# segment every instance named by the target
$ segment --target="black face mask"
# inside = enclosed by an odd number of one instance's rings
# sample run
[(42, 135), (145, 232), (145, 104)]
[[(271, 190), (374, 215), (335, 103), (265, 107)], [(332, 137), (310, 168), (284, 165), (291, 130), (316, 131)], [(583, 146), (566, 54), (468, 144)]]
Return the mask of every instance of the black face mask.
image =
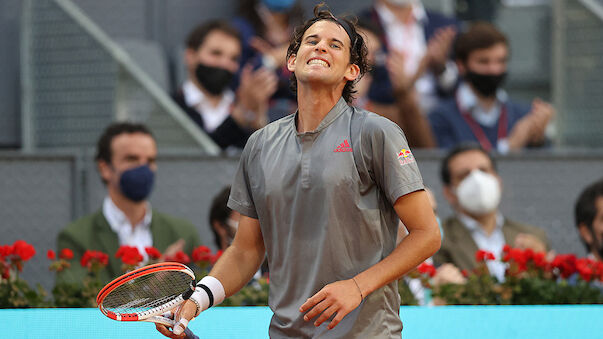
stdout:
[(472, 84), (473, 88), (477, 91), (483, 96), (488, 97), (494, 96), (497, 89), (501, 86), (505, 79), (507, 74), (506, 72), (497, 75), (481, 74), (470, 71), (466, 71), (465, 78), (468, 82)]
[(224, 90), (230, 83), (234, 77), (234, 73), (222, 68), (209, 66), (199, 63), (196, 68), (195, 71), (196, 78), (206, 91), (213, 95), (220, 95)]

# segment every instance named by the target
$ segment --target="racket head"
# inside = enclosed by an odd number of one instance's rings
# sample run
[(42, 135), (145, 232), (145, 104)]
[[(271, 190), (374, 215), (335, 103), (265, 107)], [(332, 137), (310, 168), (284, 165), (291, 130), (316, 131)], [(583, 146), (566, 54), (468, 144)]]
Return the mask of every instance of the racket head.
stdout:
[(163, 313), (177, 306), (190, 296), (195, 287), (195, 277), (193, 271), (185, 265), (173, 262), (165, 262), (142, 267), (127, 273), (113, 280), (101, 289), (96, 299), (100, 311), (109, 318), (119, 321), (139, 321), (148, 319), (152, 321), (153, 317)]

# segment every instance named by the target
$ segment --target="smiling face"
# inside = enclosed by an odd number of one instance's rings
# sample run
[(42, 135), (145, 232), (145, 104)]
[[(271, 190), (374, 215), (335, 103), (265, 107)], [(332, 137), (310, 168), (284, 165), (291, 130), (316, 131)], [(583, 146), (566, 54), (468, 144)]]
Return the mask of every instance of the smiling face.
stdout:
[(309, 84), (313, 83), (334, 86), (342, 90), (347, 82), (355, 80), (358, 76), (360, 72), (358, 66), (350, 63), (350, 48), (351, 42), (346, 32), (341, 26), (334, 22), (329, 20), (322, 20), (315, 23), (307, 29), (303, 35), (300, 46), (296, 53), (291, 55), (288, 60), (287, 66), (290, 71), (294, 72), (299, 84)]

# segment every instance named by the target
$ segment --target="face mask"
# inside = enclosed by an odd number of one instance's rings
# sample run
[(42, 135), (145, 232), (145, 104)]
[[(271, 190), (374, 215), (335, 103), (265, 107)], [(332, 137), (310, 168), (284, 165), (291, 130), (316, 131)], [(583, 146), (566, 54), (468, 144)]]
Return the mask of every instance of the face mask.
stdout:
[(121, 192), (129, 199), (138, 203), (148, 197), (152, 190), (154, 179), (154, 173), (148, 165), (145, 165), (127, 170), (122, 173), (120, 177), (119, 184)]
[(262, 2), (270, 11), (277, 12), (286, 12), (292, 8), (295, 3), (295, 0), (262, 0)]
[(496, 177), (488, 173), (485, 173), (479, 170), (474, 170), (465, 178), (461, 182), (456, 189), (456, 195), (462, 208), (475, 215), (480, 216), (494, 211), (499, 206), (501, 195), (501, 191), (499, 183)]
[(496, 91), (502, 84), (506, 76), (506, 72), (498, 75), (493, 75), (481, 74), (475, 73), (471, 71), (466, 71), (465, 78), (468, 82), (472, 84), (474, 89), (479, 92), (482, 96), (486, 97), (490, 97), (495, 95)]
[(196, 77), (199, 82), (210, 94), (215, 95), (220, 95), (224, 90), (230, 83), (234, 76), (234, 74), (228, 70), (222, 68), (216, 67), (207, 66), (200, 63), (196, 68), (195, 73)]

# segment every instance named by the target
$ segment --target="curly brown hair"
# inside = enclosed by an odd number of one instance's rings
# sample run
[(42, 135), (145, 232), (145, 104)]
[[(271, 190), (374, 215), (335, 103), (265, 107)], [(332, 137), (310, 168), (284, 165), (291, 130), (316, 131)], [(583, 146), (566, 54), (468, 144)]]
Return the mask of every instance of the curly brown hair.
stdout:
[[(360, 70), (360, 75), (355, 81), (348, 81), (344, 87), (342, 95), (346, 102), (351, 103), (356, 92), (354, 88), (355, 83), (370, 69), (367, 58), (368, 51), (364, 40), (361, 34), (358, 34), (356, 25), (357, 19), (354, 17), (337, 17), (333, 15), (325, 4), (321, 3), (314, 7), (314, 17), (306, 21), (301, 25), (295, 28), (292, 39), (288, 48), (286, 57), (287, 61), (291, 55), (295, 55), (300, 48), (303, 36), (307, 29), (315, 23), (319, 21), (326, 20), (334, 22), (346, 30), (350, 38), (351, 43), (350, 50), (350, 63), (358, 66)], [(297, 80), (294, 72), (290, 78), (290, 89), (297, 94)]]

